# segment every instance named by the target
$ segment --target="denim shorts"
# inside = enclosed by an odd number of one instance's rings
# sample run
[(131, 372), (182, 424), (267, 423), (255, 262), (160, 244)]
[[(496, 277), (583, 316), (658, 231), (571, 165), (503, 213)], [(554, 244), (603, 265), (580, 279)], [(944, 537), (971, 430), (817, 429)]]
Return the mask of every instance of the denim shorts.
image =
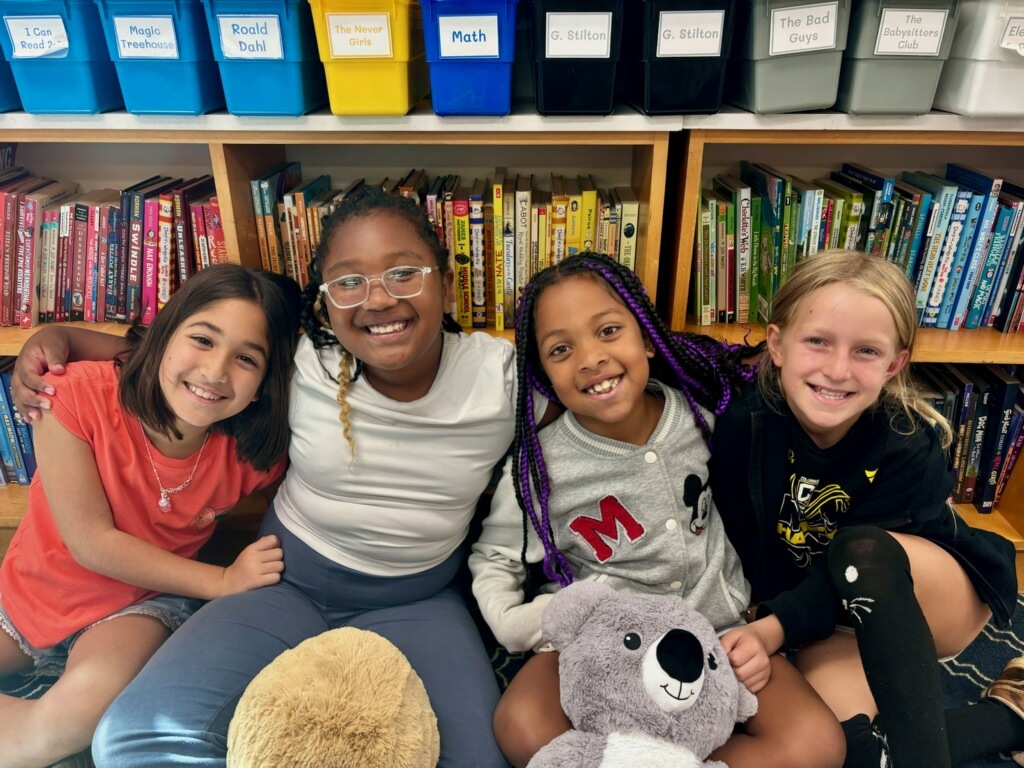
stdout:
[(128, 606), (74, 633), (53, 647), (41, 649), (31, 645), (17, 629), (4, 609), (0, 605), (0, 628), (15, 640), (23, 652), (33, 660), (36, 671), (53, 676), (60, 676), (65, 668), (69, 652), (80, 635), (87, 630), (101, 623), (117, 617), (136, 614), (150, 616), (159, 620), (172, 632), (204, 604), (202, 600), (167, 594), (163, 594), (151, 599)]

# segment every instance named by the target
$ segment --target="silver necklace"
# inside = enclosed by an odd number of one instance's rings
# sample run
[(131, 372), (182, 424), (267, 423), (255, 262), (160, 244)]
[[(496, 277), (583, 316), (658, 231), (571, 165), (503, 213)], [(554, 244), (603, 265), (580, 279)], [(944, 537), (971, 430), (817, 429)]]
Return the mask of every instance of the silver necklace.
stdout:
[(155, 462), (152, 455), (149, 439), (142, 424), (141, 420), (137, 417), (143, 437), (144, 443), (160, 493), (160, 498), (158, 502), (158, 507), (162, 513), (169, 513), (172, 507), (170, 499), (171, 495), (185, 489), (191, 481), (199, 464), (209, 436), (209, 431), (207, 431), (195, 463), (187, 479), (176, 487), (168, 489), (162, 485)]

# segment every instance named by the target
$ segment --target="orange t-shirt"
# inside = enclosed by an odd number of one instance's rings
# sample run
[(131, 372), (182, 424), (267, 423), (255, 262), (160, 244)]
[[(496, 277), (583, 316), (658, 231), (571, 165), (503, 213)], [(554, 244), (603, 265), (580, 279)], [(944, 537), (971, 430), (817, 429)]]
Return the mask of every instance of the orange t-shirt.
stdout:
[[(166, 458), (155, 450), (151, 451), (164, 488), (173, 488), (186, 480), (195, 465), (195, 471), (189, 486), (171, 496), (172, 508), (164, 514), (157, 506), (160, 494), (138, 420), (122, 408), (118, 396), (118, 373), (111, 362), (80, 362), (68, 365), (65, 375), (49, 379), (57, 391), (51, 399), (53, 414), (68, 431), (91, 446), (116, 528), (184, 558), (192, 558), (212, 534), (214, 518), (229, 511), (242, 496), (273, 483), (284, 471), (285, 459), (265, 473), (237, 460), (235, 438), (212, 432), (197, 467), (196, 454), (181, 460)], [(0, 569), (0, 603), (27, 641), (38, 648), (50, 648), (75, 632), (127, 606), (159, 594), (103, 576), (78, 565), (63, 542), (49, 508), (41, 481), (59, 482), (60, 467), (47, 467), (42, 461), (29, 488), (27, 512), (13, 538)]]

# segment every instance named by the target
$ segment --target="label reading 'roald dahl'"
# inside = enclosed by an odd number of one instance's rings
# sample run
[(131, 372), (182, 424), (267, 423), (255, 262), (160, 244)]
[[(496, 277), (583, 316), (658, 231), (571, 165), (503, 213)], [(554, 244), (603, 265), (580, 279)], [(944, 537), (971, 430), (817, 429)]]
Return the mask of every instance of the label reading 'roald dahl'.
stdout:
[(332, 58), (371, 57), (389, 57), (393, 56), (390, 28), (390, 14), (326, 14), (326, 21), (329, 33)]
[(720, 55), (724, 20), (724, 10), (687, 12), (679, 11), (664, 11), (659, 14), (658, 42), (656, 56), (660, 58), (667, 57), (716, 57)]
[(545, 58), (610, 58), (612, 14), (608, 12), (580, 13), (569, 13), (551, 12), (546, 14), (546, 35)]
[(836, 48), (838, 5), (837, 1), (819, 4), (773, 9), (771, 13), (771, 22), (769, 48), (769, 56), (811, 52), (819, 50), (828, 50)]
[(121, 59), (137, 58), (179, 59), (179, 52), (173, 18), (169, 16), (122, 17), (114, 16), (113, 21), (117, 43), (118, 55)]
[(217, 19), (222, 53), (225, 59), (244, 59), (283, 60), (283, 50), (280, 20), (277, 15), (219, 15)]
[(460, 58), (464, 57), (485, 58), (497, 58), (499, 54), (498, 19), (496, 15), (438, 16), (439, 52), (440, 58)]

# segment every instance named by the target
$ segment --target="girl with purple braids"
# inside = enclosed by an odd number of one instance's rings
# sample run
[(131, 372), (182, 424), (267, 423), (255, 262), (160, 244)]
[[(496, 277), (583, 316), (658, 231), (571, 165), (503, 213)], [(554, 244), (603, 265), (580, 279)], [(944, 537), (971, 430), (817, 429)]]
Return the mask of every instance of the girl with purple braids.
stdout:
[[(575, 580), (597, 579), (626, 592), (676, 594), (706, 616), (723, 633), (722, 643), (739, 678), (759, 697), (760, 711), (712, 757), (732, 766), (839, 766), (845, 748), (838, 722), (795, 669), (779, 655), (768, 656), (755, 633), (726, 631), (742, 624), (750, 593), (735, 551), (727, 539), (707, 485), (713, 420), (726, 409), (735, 385), (754, 374), (740, 359), (751, 348), (726, 346), (707, 337), (673, 333), (661, 322), (634, 273), (604, 256), (584, 252), (540, 272), (525, 290), (516, 327), (518, 387), (514, 446), (470, 560), (474, 591), (484, 617), (499, 641), (512, 651), (545, 651), (540, 617), (553, 592)], [(557, 652), (534, 654), (508, 687), (495, 712), (495, 736), (507, 760), (523, 767), (537, 750), (571, 726), (560, 705)], [(550, 426), (540, 431), (532, 413), (534, 391), (560, 404), (566, 411)], [(531, 564), (541, 564), (547, 582), (530, 601), (527, 574)]]

